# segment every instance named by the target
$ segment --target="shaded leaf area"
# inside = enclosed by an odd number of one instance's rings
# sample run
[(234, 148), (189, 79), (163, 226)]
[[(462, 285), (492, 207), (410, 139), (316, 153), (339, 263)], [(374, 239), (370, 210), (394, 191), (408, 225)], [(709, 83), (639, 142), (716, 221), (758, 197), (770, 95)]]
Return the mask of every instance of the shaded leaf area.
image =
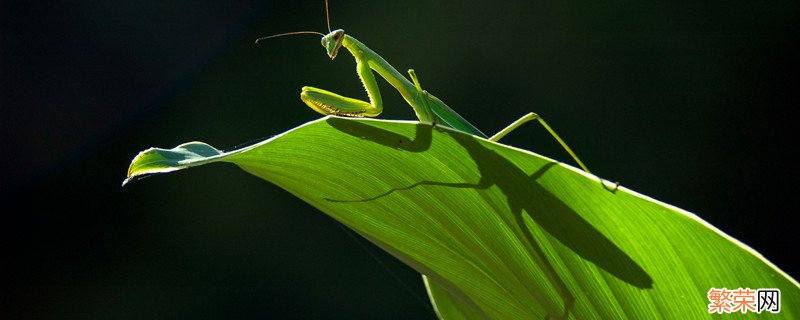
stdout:
[(658, 315), (665, 318), (709, 318), (707, 293), (710, 288), (780, 288), (784, 305), (780, 314), (761, 317), (800, 318), (798, 283), (755, 252), (687, 212), (622, 188), (615, 190), (596, 177), (535, 154), (448, 129), (412, 122), (325, 117), (260, 143), (225, 153), (198, 141), (170, 149), (147, 149), (134, 158), (127, 182), (143, 176), (219, 161), (234, 163), (246, 171), (282, 187), (352, 229), (426, 276), (426, 283), (440, 316), (447, 319), (648, 318)]

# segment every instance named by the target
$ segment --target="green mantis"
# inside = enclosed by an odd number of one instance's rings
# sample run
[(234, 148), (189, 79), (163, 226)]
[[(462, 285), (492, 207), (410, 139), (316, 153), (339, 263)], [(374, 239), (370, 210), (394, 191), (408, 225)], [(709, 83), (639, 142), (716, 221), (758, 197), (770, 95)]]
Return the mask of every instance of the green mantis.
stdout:
[(422, 88), (417, 76), (413, 69), (408, 70), (411, 81), (406, 78), (377, 53), (341, 29), (331, 31), (327, 0), (325, 0), (329, 34), (312, 31), (291, 32), (256, 39), (256, 43), (265, 39), (296, 34), (317, 34), (323, 36), (321, 42), (331, 60), (337, 58), (340, 48), (344, 48), (356, 59), (356, 72), (368, 95), (369, 102), (340, 95), (323, 89), (308, 86), (302, 87), (301, 100), (314, 110), (322, 114), (355, 117), (376, 117), (383, 111), (383, 101), (373, 71), (390, 83), (413, 109), (419, 121), (443, 126), (488, 139), (492, 141), (497, 141), (524, 123), (537, 120), (570, 155), (581, 168), (588, 173), (588, 169), (567, 144), (539, 115), (530, 112), (491, 137), (486, 135), (439, 99)]

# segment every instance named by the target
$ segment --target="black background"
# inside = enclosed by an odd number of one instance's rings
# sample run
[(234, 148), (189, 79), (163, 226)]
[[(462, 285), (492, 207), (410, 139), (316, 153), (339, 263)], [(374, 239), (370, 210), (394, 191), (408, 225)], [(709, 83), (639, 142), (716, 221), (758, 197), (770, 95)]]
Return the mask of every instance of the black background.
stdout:
[[(386, 267), (376, 262), (331, 219), (282, 190), (228, 165), (212, 165), (149, 179), (121, 188), (129, 161), (139, 151), (151, 146), (170, 147), (196, 139), (224, 149), (272, 135), (320, 117), (299, 101), (300, 86), (313, 85), (355, 97), (365, 97), (348, 53), (331, 63), (315, 35), (278, 39), (254, 46), (257, 36), (300, 30), (326, 31), (323, 1), (51, 1), (47, 4), (3, 1), (0, 5), (0, 178), (2, 267), (0, 312), (13, 318), (355, 318), (388, 319), (433, 318), (417, 273), (372, 247)], [(798, 1), (743, 2), (539, 1), (332, 1), (332, 23), (361, 40), (401, 70), (416, 68), (424, 86), (489, 134), (529, 111), (540, 113), (563, 136), (596, 174), (696, 214), (757, 250), (792, 276), (798, 274), (796, 223), (796, 142), (786, 138), (797, 126), (789, 111), (797, 106), (797, 59)], [(531, 125), (515, 132), (503, 141), (565, 161), (570, 159), (542, 129)], [(382, 118), (413, 119), (412, 110), (381, 80), (386, 107)]]

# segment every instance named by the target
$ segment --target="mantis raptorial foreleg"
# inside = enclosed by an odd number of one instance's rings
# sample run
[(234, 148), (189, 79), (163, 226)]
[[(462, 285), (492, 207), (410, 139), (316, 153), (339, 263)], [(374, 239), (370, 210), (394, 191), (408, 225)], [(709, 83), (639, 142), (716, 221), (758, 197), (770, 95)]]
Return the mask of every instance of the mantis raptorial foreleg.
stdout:
[(360, 100), (343, 96), (326, 90), (307, 86), (302, 88), (301, 93), (301, 100), (316, 111), (325, 114), (330, 114), (361, 117), (365, 116), (372, 117), (379, 115), (382, 111), (382, 98), (376, 80), (369, 67), (367, 62), (357, 60), (356, 70), (360, 80), (367, 92), (370, 103)]

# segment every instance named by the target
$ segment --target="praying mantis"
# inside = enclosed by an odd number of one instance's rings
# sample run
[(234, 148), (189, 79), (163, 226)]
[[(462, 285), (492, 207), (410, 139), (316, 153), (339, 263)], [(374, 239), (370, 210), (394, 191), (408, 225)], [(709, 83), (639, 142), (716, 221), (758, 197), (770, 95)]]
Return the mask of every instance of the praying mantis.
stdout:
[(490, 137), (482, 132), (438, 98), (423, 89), (414, 70), (408, 70), (411, 81), (406, 78), (382, 57), (355, 38), (345, 33), (343, 29), (331, 30), (328, 9), (328, 1), (325, 0), (326, 15), (328, 34), (314, 31), (301, 31), (278, 34), (257, 39), (256, 43), (263, 40), (290, 35), (303, 34), (314, 34), (322, 36), (321, 43), (332, 61), (336, 58), (340, 49), (345, 48), (356, 59), (356, 72), (367, 93), (369, 102), (344, 96), (319, 88), (304, 86), (301, 91), (301, 100), (312, 109), (324, 115), (331, 115), (351, 117), (375, 117), (381, 114), (383, 107), (383, 101), (373, 71), (393, 86), (413, 109), (419, 121), (443, 126), (496, 142), (526, 122), (537, 120), (585, 172), (590, 173), (588, 169), (561, 137), (538, 114), (531, 112), (518, 119), (496, 134)]

